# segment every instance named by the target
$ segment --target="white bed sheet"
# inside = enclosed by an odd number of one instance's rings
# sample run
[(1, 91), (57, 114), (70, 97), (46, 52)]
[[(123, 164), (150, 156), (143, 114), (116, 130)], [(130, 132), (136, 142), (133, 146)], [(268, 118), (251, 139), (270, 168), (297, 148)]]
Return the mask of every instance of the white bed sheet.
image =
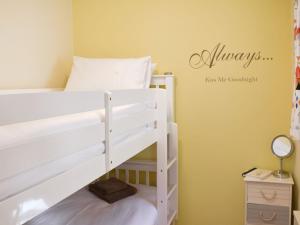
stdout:
[[(74, 129), (103, 123), (105, 119), (105, 114), (104, 110), (96, 110), (98, 111), (93, 111), (69, 115), (40, 120), (14, 124), (4, 126), (0, 126), (0, 150), (14, 146), (19, 145), (30, 142), (31, 140), (50, 135), (57, 133), (63, 132)], [(145, 104), (131, 104), (113, 108), (113, 118), (115, 119), (130, 115), (132, 113), (136, 113), (145, 111), (149, 107)]]
[(132, 196), (111, 204), (109, 204), (89, 192), (86, 188), (82, 189), (54, 206), (25, 224), (26, 225), (155, 225), (157, 222), (156, 195), (156, 188), (144, 185), (136, 185), (138, 192), (136, 195)]

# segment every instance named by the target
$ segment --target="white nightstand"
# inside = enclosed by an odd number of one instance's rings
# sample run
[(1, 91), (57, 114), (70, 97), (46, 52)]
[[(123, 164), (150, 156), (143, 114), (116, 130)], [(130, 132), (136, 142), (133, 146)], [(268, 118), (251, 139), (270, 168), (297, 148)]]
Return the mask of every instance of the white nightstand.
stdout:
[(294, 211), (294, 225), (300, 225), (300, 211)]
[(266, 224), (279, 225), (291, 225), (292, 205), (292, 187), (294, 183), (292, 177), (285, 179), (280, 179), (270, 175), (269, 177), (263, 180), (257, 179), (258, 178), (246, 177), (244, 178), (245, 184), (245, 225), (262, 225)]

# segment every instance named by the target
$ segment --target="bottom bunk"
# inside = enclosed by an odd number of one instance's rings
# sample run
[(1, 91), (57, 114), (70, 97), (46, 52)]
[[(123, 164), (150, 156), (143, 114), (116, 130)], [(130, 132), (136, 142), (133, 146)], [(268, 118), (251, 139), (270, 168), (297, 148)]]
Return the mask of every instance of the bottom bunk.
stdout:
[[(137, 193), (131, 196), (110, 204), (99, 198), (89, 191), (87, 186), (50, 208), (43, 213), (24, 224), (27, 225), (83, 225), (142, 225), (158, 225), (159, 217), (159, 213), (157, 207), (157, 188), (154, 186), (156, 182), (155, 178), (156, 166), (156, 162), (152, 161), (128, 161), (106, 175), (106, 178), (111, 177), (116, 177), (124, 181), (137, 188)], [(177, 213), (177, 183), (168, 185), (169, 192), (168, 196), (169, 202), (168, 206), (169, 206), (168, 224), (171, 224), (175, 218)]]
[(88, 191), (88, 188), (84, 188), (72, 195), (46, 211), (25, 224), (26, 225), (48, 225), (52, 224), (59, 225), (115, 225), (156, 225), (158, 214), (156, 207), (156, 188), (144, 185), (135, 185), (138, 190), (138, 192), (134, 195), (118, 201), (112, 204), (107, 203)]
[[(100, 176), (107, 172), (106, 161), (106, 156), (104, 152), (104, 144), (100, 143), (60, 158), (26, 170), (23, 172), (0, 180), (0, 225), (21, 225), (60, 201), (64, 198), (77, 191)], [(114, 164), (118, 164), (127, 160), (135, 155), (143, 149), (156, 141), (157, 137), (157, 130), (149, 126), (136, 130), (121, 140), (113, 142), (115, 148), (111, 152), (114, 157)], [(25, 162), (12, 164), (21, 167)], [(39, 155), (43, 156), (45, 151), (39, 151)], [(17, 159), (22, 159), (19, 153)], [(78, 138), (79, 143), (82, 139)], [(46, 151), (52, 154), (52, 151)], [(63, 149), (61, 146), (58, 150)], [(16, 155), (17, 153), (10, 151)], [(58, 145), (55, 142), (55, 147)], [(20, 152), (22, 153), (20, 146)], [(36, 155), (32, 155), (34, 158)]]

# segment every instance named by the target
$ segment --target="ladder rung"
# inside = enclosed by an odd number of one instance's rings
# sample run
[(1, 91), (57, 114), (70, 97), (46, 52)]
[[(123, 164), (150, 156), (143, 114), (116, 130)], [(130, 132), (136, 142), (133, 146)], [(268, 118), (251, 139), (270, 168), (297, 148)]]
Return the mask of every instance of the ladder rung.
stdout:
[(172, 185), (169, 189), (168, 187), (168, 196), (167, 194), (168, 200), (170, 198), (175, 191), (177, 187), (177, 185), (176, 184)]
[(168, 160), (167, 169), (169, 169), (177, 160), (177, 158), (175, 157), (173, 158)]
[(176, 210), (169, 212), (168, 215), (168, 225), (170, 225), (175, 218), (177, 212), (176, 211)]

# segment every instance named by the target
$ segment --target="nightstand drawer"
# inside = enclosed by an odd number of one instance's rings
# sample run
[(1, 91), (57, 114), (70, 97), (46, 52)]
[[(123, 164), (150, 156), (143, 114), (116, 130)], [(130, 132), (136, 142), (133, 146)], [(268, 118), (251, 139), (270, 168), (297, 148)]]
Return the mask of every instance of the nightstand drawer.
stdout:
[(250, 182), (247, 184), (248, 192), (247, 199), (248, 203), (253, 203), (269, 205), (288, 206), (292, 205), (291, 204), (291, 189), (289, 185), (276, 184), (264, 183), (254, 183)]
[(277, 206), (262, 205), (256, 204), (247, 204), (247, 224), (253, 224), (257, 225), (264, 224), (281, 225), (285, 225), (289, 224), (289, 207)]

